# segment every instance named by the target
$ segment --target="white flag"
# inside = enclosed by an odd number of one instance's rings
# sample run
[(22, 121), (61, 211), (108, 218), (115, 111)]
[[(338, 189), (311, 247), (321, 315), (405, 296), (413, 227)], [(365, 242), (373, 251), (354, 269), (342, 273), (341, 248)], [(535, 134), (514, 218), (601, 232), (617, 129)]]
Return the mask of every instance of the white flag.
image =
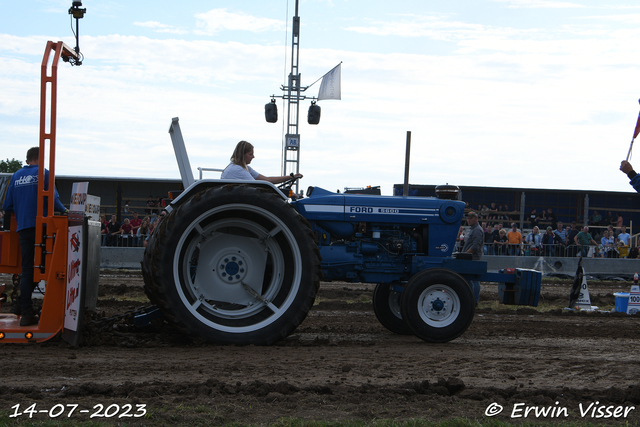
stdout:
[(318, 101), (325, 99), (334, 99), (341, 100), (341, 64), (340, 64), (330, 71), (324, 76), (323, 76), (318, 95)]

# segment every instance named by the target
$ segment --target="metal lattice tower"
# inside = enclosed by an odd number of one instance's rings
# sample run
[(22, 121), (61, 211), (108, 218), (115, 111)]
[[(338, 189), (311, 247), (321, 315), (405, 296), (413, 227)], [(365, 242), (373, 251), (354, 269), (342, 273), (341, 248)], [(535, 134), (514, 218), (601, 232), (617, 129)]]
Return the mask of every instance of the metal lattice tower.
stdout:
[[(310, 86), (303, 87), (301, 84), (301, 75), (299, 72), (299, 47), (300, 25), (300, 18), (298, 14), (298, 0), (295, 1), (295, 14), (293, 18), (292, 33), (291, 67), (288, 79), (288, 84), (280, 87), (283, 92), (282, 96), (272, 95), (272, 102), (275, 102), (274, 98), (281, 98), (286, 102), (287, 120), (286, 128), (282, 143), (282, 171), (283, 175), (288, 175), (292, 173), (299, 173), (300, 149), (299, 119), (300, 102), (308, 98), (303, 94)], [(299, 183), (297, 181), (295, 187), (296, 194), (298, 191)], [(314, 102), (317, 97), (308, 97)]]
[[(300, 18), (298, 14), (298, 0), (296, 0), (295, 7), (295, 16), (293, 17), (292, 36), (291, 68), (287, 86), (281, 86), (281, 90), (285, 93), (282, 97), (287, 103), (287, 125), (285, 134), (283, 140), (283, 156), (282, 169), (283, 175), (287, 175), (291, 173), (299, 173), (300, 140), (299, 129), (299, 117), (300, 101), (307, 98), (302, 94), (308, 87), (301, 87), (301, 76), (299, 72), (299, 50)], [(298, 190), (298, 183), (296, 183), (296, 193)]]
[(298, 13), (298, 1), (296, 0), (295, 9), (295, 16), (293, 17), (292, 34), (291, 68), (288, 80), (288, 86), (282, 86), (281, 89), (286, 92), (284, 99), (287, 100), (287, 126), (285, 135), (283, 141), (283, 175), (299, 172), (299, 134), (298, 130), (299, 108), (300, 95), (301, 89), (300, 85), (301, 77), (298, 69), (299, 65), (299, 42), (300, 20)]

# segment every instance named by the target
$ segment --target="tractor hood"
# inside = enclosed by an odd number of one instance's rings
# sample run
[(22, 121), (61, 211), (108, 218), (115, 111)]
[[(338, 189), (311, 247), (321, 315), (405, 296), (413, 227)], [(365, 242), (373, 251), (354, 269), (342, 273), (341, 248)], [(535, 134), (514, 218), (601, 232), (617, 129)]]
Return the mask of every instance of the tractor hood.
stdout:
[(335, 193), (316, 187), (307, 192), (308, 197), (292, 203), (297, 210), (307, 219), (313, 221), (334, 221), (391, 223), (407, 225), (442, 224), (452, 224), (461, 221), (465, 206), (464, 202), (453, 200), (446, 200), (430, 197), (407, 197)]

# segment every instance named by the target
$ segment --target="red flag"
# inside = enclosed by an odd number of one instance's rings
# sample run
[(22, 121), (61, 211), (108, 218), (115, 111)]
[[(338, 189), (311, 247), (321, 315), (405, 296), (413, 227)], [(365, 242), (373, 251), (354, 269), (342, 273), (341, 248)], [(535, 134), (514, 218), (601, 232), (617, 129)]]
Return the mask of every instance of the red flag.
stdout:
[[(627, 156), (626, 161), (629, 161), (629, 159), (631, 155), (632, 147), (635, 139), (640, 133), (640, 113), (638, 117), (632, 140), (630, 146)], [(639, 102), (640, 104), (640, 99)]]

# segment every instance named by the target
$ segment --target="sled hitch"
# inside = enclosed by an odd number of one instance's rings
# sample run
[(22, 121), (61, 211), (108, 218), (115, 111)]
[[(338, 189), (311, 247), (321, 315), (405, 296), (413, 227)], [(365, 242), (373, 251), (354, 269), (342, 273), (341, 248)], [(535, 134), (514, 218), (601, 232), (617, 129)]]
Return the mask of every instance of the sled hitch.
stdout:
[(160, 309), (156, 305), (148, 308), (142, 313), (134, 316), (134, 322), (135, 326), (139, 328), (142, 327), (149, 326), (152, 321), (162, 316)]

